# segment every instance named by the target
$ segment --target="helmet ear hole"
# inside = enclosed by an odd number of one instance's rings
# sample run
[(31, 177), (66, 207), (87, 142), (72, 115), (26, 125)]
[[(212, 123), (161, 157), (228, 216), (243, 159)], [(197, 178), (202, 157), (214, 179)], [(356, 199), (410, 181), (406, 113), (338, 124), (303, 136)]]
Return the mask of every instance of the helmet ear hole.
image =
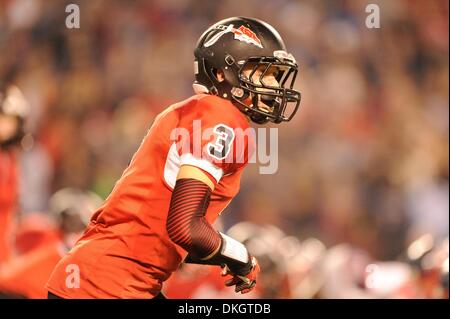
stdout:
[(222, 69), (213, 68), (212, 71), (213, 74), (217, 82), (219, 82), (219, 83), (224, 81), (225, 79), (225, 75)]
[(238, 70), (235, 69), (237, 68), (231, 67), (226, 67), (221, 71), (223, 71), (224, 77), (226, 81), (229, 85), (231, 87), (239, 86), (239, 83)]

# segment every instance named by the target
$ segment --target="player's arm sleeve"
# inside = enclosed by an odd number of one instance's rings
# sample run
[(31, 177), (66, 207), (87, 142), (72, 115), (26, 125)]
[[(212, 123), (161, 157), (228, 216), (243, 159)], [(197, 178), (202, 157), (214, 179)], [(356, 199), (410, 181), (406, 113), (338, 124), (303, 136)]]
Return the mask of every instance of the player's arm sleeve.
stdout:
[(206, 219), (205, 216), (209, 203), (211, 194), (211, 188), (207, 185), (199, 180), (188, 178), (182, 178), (177, 180), (172, 194), (166, 226), (169, 237), (174, 243), (180, 246), (188, 252), (190, 257), (200, 263), (215, 265), (227, 265), (234, 274), (240, 274), (245, 275), (252, 269), (252, 264), (251, 257), (244, 245), (233, 239), (216, 231)]
[(166, 226), (169, 237), (176, 244), (180, 246), (193, 256), (200, 259), (209, 257), (217, 250), (220, 245), (221, 239), (217, 231), (210, 225), (205, 216), (209, 204), (211, 193), (211, 188), (204, 183), (198, 180), (190, 178), (183, 178), (177, 180), (172, 194)]

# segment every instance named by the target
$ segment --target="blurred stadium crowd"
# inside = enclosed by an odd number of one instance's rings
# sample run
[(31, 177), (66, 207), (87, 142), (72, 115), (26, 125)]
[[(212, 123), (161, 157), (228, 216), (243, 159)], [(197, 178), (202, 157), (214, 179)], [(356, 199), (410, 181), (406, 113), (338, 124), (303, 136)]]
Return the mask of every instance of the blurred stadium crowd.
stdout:
[[(275, 175), (259, 175), (257, 164), (250, 164), (244, 176), (240, 193), (223, 215), (220, 227), (249, 245), (249, 249), (262, 261), (261, 287), (252, 297), (281, 298), (448, 298), (449, 165), (448, 24), (448, 1), (361, 1), (295, 1), (291, 0), (205, 1), (188, 0), (112, 1), (0, 0), (0, 83), (18, 85), (30, 106), (18, 161), (20, 205), (16, 214), (12, 256), (0, 263), (0, 291), (9, 295), (39, 298), (40, 280), (33, 272), (40, 263), (47, 270), (71, 244), (85, 222), (81, 217), (100, 200), (93, 193), (105, 198), (126, 166), (156, 114), (169, 105), (193, 94), (193, 49), (202, 29), (223, 18), (238, 15), (262, 18), (276, 27), (300, 65), (298, 87), (303, 95), (300, 111), (292, 121), (279, 127), (278, 170)], [(165, 289), (169, 297), (235, 298), (233, 291), (224, 287), (217, 268), (201, 272), (196, 265), (184, 265), (169, 281)], [(66, 29), (65, 6), (70, 3), (78, 3), (81, 10), (81, 29)], [(381, 7), (381, 29), (366, 29), (366, 4), (374, 2)], [(55, 204), (62, 195), (64, 206)], [(0, 193), (0, 216), (3, 203)]]

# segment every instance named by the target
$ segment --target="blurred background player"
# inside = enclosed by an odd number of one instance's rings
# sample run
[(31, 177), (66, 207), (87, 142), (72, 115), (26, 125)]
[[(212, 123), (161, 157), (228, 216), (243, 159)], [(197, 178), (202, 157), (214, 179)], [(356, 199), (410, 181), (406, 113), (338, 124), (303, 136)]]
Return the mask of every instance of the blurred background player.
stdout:
[(18, 226), (19, 231), (16, 243), (16, 250), (22, 253), (11, 259), (0, 270), (0, 297), (7, 298), (18, 298), (41, 299), (47, 298), (47, 292), (45, 285), (56, 264), (73, 246), (87, 225), (92, 214), (101, 203), (101, 198), (94, 193), (72, 188), (68, 188), (57, 191), (50, 199), (49, 206), (49, 214), (38, 213), (26, 215)]
[(11, 257), (13, 249), (13, 228), (15, 215), (19, 208), (19, 163), (18, 154), (21, 142), (25, 132), (25, 120), (27, 116), (29, 105), (19, 88), (13, 85), (6, 85), (2, 87), (0, 82), (0, 267)]

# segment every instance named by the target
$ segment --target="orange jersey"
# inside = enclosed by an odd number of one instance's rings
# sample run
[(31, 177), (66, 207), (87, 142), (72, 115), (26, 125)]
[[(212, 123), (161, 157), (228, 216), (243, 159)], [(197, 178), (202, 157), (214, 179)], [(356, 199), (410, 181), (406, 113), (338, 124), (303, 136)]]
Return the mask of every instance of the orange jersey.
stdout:
[[(105, 202), (93, 216), (89, 225), (81, 238), (67, 256), (61, 260), (55, 269), (47, 285), (49, 291), (64, 298), (152, 298), (160, 292), (162, 284), (179, 265), (187, 253), (171, 241), (166, 230), (166, 224), (171, 196), (179, 168), (183, 165), (193, 165), (208, 173), (217, 183), (211, 197), (210, 204), (205, 217), (212, 224), (239, 190), (241, 173), (247, 162), (254, 145), (253, 135), (240, 134), (249, 128), (249, 121), (230, 101), (215, 96), (202, 94), (173, 105), (158, 115), (124, 173)], [(66, 287), (67, 270), (70, 265), (79, 266), (79, 288)]]
[(9, 259), (11, 254), (13, 244), (12, 241), (12, 233), (14, 213), (16, 209), (18, 193), (18, 178), (16, 158), (14, 151), (4, 151), (0, 150), (0, 265)]

